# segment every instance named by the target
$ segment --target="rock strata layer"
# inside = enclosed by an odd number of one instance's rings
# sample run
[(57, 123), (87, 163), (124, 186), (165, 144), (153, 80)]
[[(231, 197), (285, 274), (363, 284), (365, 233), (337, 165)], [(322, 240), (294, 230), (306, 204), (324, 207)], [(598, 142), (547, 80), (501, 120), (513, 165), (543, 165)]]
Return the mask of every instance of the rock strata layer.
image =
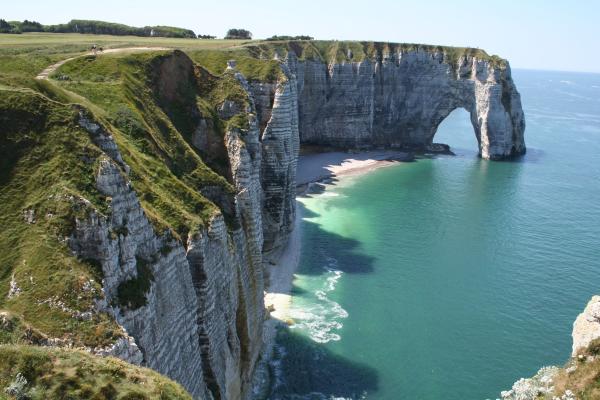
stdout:
[(456, 108), (465, 108), (470, 114), (471, 122), (478, 142), (480, 157), (488, 159), (501, 159), (525, 153), (524, 137), (525, 123), (519, 94), (513, 81), (508, 63), (499, 63), (470, 56), (462, 56), (456, 61), (450, 60), (444, 52), (417, 51), (380, 52), (375, 58), (358, 62), (326, 63), (319, 61), (299, 60), (292, 53), (285, 62), (297, 76), (300, 139), (302, 143), (307, 143), (345, 148), (381, 147), (426, 149), (430, 145), (440, 123)]

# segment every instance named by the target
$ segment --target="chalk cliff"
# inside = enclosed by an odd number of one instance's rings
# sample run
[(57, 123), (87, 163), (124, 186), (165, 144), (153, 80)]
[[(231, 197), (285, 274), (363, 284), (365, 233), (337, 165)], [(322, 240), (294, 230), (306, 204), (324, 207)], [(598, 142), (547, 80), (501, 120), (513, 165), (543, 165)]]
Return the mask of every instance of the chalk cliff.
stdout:
[[(285, 244), (294, 224), (297, 156), (302, 143), (341, 148), (390, 147), (421, 151), (430, 150), (438, 125), (454, 109), (461, 106), (469, 111), (482, 158), (503, 159), (524, 153), (524, 118), (518, 93), (510, 75), (509, 63), (477, 51), (367, 43), (363, 54), (349, 48), (331, 58), (291, 42), (247, 49), (255, 64), (276, 60), (277, 73), (267, 78), (241, 73), (248, 62), (248, 54), (212, 73), (203, 67), (201, 55), (193, 60), (179, 50), (154, 56), (125, 57), (119, 67), (120, 81), (99, 81), (95, 87), (105, 84), (119, 106), (106, 112), (109, 119), (103, 119), (82, 105), (77, 107), (77, 128), (86, 131), (98, 151), (97, 159), (81, 156), (82, 163), (95, 165), (90, 194), (104, 200), (109, 210), (103, 210), (84, 198), (78, 200), (88, 212), (77, 214), (65, 242), (78, 259), (101, 269), (103, 294), (97, 297), (94, 313), (107, 313), (126, 331), (109, 347), (96, 350), (97, 354), (114, 355), (132, 363), (147, 366), (179, 382), (197, 399), (246, 399), (252, 397), (251, 381), (262, 350), (264, 276), (269, 268), (264, 256)], [(9, 294), (28, 290), (18, 286), (21, 275), (10, 282)], [(33, 225), (36, 209), (22, 210)]]
[[(226, 208), (226, 212), (215, 211), (207, 226), (189, 234), (186, 242), (175, 240), (169, 235), (155, 232), (127, 178), (130, 168), (123, 160), (110, 134), (101, 126), (82, 113), (80, 122), (107, 156), (100, 163), (96, 183), (98, 190), (111, 200), (111, 212), (108, 218), (92, 212), (85, 220), (78, 220), (69, 244), (79, 257), (100, 262), (104, 275), (103, 283), (105, 298), (98, 308), (109, 311), (135, 340), (134, 349), (125, 355), (115, 354), (134, 363), (142, 363), (180, 382), (195, 398), (236, 399), (249, 397), (252, 374), (262, 346), (262, 326), (264, 319), (262, 254), (263, 240), (260, 173), (262, 156), (258, 125), (252, 98), (245, 107), (222, 117), (227, 120), (240, 113), (246, 119), (244, 128), (230, 126), (224, 130), (223, 143), (227, 152), (232, 183), (236, 193), (231, 203), (219, 187), (200, 187), (204, 195)], [(120, 286), (129, 281), (142, 279), (142, 268), (148, 268), (152, 276), (143, 305), (137, 307), (115, 303)], [(188, 58), (179, 53), (162, 60), (159, 68), (179, 71), (173, 82), (163, 84), (175, 87), (193, 77), (193, 66)], [(248, 85), (242, 75), (235, 72), (231, 79), (236, 79), (245, 91)], [(197, 132), (208, 125), (202, 115), (198, 120)], [(224, 213), (232, 220), (226, 225)], [(238, 104), (229, 104), (234, 110)]]
[(582, 313), (578, 315), (573, 325), (572, 336), (573, 343), (571, 357), (563, 368), (553, 366), (541, 368), (533, 378), (523, 378), (517, 381), (510, 390), (501, 392), (501, 399), (506, 400), (534, 400), (538, 399), (567, 400), (597, 398), (598, 392), (594, 383), (597, 379), (600, 368), (599, 348), (600, 344), (600, 296), (593, 296)]
[(572, 352), (572, 356), (575, 356), (580, 351), (587, 348), (593, 340), (600, 338), (600, 296), (594, 296), (589, 302), (584, 310), (577, 318), (574, 323), (572, 335), (573, 343)]
[(351, 53), (347, 60), (332, 62), (311, 59), (301, 60), (292, 55), (285, 61), (298, 78), (299, 127), (301, 142), (345, 148), (358, 147), (387, 147), (423, 150), (431, 145), (438, 126), (454, 109), (462, 107), (468, 111), (478, 143), (481, 157), (488, 159), (501, 159), (525, 153), (524, 135), (525, 122), (518, 92), (511, 77), (510, 67), (507, 62), (465, 54), (453, 59), (443, 50), (429, 50), (418, 48), (404, 51), (401, 46), (385, 45), (378, 47), (372, 56), (360, 61), (354, 61)]

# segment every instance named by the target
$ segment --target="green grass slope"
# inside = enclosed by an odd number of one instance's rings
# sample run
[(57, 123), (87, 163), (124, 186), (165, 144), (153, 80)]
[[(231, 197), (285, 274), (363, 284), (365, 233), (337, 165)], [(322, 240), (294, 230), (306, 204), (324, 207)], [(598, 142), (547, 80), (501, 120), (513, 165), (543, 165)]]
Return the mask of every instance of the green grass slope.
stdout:
[[(227, 181), (229, 166), (223, 144), (217, 154), (207, 155), (210, 167), (204, 162), (199, 151), (191, 145), (192, 136), (201, 115), (213, 122), (214, 129), (223, 143), (223, 125), (216, 115), (215, 107), (208, 92), (203, 98), (199, 97), (198, 90), (192, 64), (186, 65), (187, 56), (164, 51), (132, 54), (109, 54), (97, 57), (89, 56), (79, 58), (67, 63), (58, 70), (54, 76), (63, 79), (54, 83), (68, 93), (74, 93), (89, 102), (107, 122), (116, 127), (114, 137), (126, 162), (131, 168), (130, 178), (148, 215), (155, 224), (159, 233), (169, 228), (182, 240), (192, 230), (202, 228), (216, 211), (216, 207), (200, 194), (201, 188), (210, 187), (219, 187), (224, 196), (233, 196), (235, 188)], [(226, 98), (237, 99), (241, 96), (238, 84), (223, 89), (222, 100)], [(222, 204), (217, 204), (226, 215), (232, 212)]]
[[(186, 242), (187, 234), (203, 227), (220, 208), (230, 223), (234, 223), (233, 197), (235, 191), (229, 180), (229, 162), (224, 146), (224, 130), (233, 125), (243, 130), (247, 121), (243, 116), (226, 121), (219, 118), (215, 108), (225, 100), (237, 102), (243, 110), (249, 101), (232, 73), (218, 77), (196, 66), (183, 54), (163, 51), (75, 58), (54, 74), (64, 80), (37, 81), (32, 78), (43, 66), (23, 70), (19, 69), (21, 55), (7, 56), (15, 67), (6, 69), (6, 85), (0, 87), (0, 251), (0, 309), (18, 318), (20, 330), (3, 333), (0, 326), (0, 343), (42, 343), (49, 338), (80, 346), (106, 346), (122, 334), (112, 317), (102, 313), (88, 315), (101, 291), (102, 272), (96, 263), (75, 258), (64, 242), (74, 228), (75, 218), (83, 218), (92, 211), (102, 214), (109, 213), (109, 200), (96, 191), (95, 180), (100, 158), (106, 157), (79, 123), (80, 111), (100, 122), (115, 140), (125, 161), (131, 168), (129, 178), (158, 235), (167, 234)], [(193, 132), (200, 116), (209, 121), (213, 145), (210, 152), (203, 154), (191, 145)], [(149, 285), (142, 285), (134, 304), (144, 304), (144, 294)], [(221, 194), (212, 200), (201, 194), (206, 187)], [(177, 72), (187, 65), (191, 73), (183, 80)]]
[[(106, 345), (121, 334), (116, 325), (106, 314), (96, 314), (90, 319), (73, 317), (90, 310), (100, 290), (101, 273), (96, 266), (75, 258), (63, 240), (73, 230), (74, 218), (83, 216), (93, 208), (105, 213), (107, 202), (95, 189), (94, 177), (101, 151), (92, 143), (87, 133), (77, 125), (78, 112), (72, 107), (52, 101), (40, 94), (26, 89), (16, 90), (0, 90), (0, 224), (2, 231), (0, 238), (0, 308), (21, 315), (34, 328), (50, 337), (65, 339), (79, 345)], [(16, 282), (19, 291), (9, 296), (11, 281)]]
[(551, 396), (547, 396), (547, 400), (551, 400), (555, 396), (562, 397), (568, 391), (572, 392), (577, 399), (588, 400), (600, 399), (600, 339), (596, 339), (591, 342), (587, 349), (581, 351), (577, 357), (572, 358), (553, 380), (554, 388), (554, 392)]
[(81, 351), (56, 349), (33, 346), (14, 346), (0, 345), (0, 399), (29, 399), (33, 400), (54, 399), (132, 400), (148, 400), (152, 399), (169, 400), (191, 400), (189, 394), (178, 384), (150, 369), (137, 367), (114, 358), (100, 358)]

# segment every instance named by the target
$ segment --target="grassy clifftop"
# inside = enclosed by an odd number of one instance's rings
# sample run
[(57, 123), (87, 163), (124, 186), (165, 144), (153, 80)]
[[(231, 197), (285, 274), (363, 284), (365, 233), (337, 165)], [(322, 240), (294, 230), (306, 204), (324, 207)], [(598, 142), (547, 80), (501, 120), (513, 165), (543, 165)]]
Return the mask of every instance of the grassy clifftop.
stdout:
[[(102, 271), (96, 263), (75, 258), (64, 241), (74, 229), (75, 218), (83, 218), (92, 211), (105, 215), (110, 212), (110, 200), (97, 191), (95, 182), (100, 160), (106, 156), (94, 143), (88, 132), (79, 125), (79, 112), (83, 112), (100, 123), (116, 142), (125, 161), (131, 169), (128, 177), (157, 233), (161, 235), (166, 232), (185, 243), (187, 234), (204, 226), (220, 210), (230, 223), (235, 223), (233, 204), (234, 188), (230, 182), (229, 162), (224, 144), (224, 131), (230, 127), (245, 128), (244, 119), (248, 98), (232, 73), (216, 76), (194, 64), (185, 54), (169, 51), (140, 52), (77, 58), (67, 63), (54, 74), (55, 79), (41, 81), (33, 79), (49, 59), (56, 60), (57, 54), (29, 52), (22, 48), (11, 55), (0, 49), (0, 55), (10, 62), (0, 67), (0, 184), (0, 309), (16, 317), (22, 329), (8, 332), (0, 326), (0, 343), (29, 342), (43, 343), (49, 339), (56, 339), (79, 346), (107, 346), (121, 335), (121, 330), (107, 314), (94, 312), (94, 300), (101, 296)], [(221, 119), (216, 108), (226, 100), (237, 103), (242, 113), (240, 118)], [(206, 139), (210, 146), (204, 153), (193, 145), (194, 135), (201, 118), (207, 122)], [(32, 64), (22, 69), (28, 53)], [(210, 198), (202, 193), (209, 187)], [(35, 332), (33, 341), (27, 332)]]
[(30, 346), (14, 346), (0, 345), (0, 399), (29, 399), (33, 400), (52, 399), (138, 400), (162, 399), (177, 400), (191, 400), (190, 396), (180, 385), (149, 369), (135, 366), (113, 358), (99, 358), (80, 351), (45, 348)]
[(71, 106), (52, 101), (40, 94), (27, 89), (0, 90), (0, 225), (2, 229), (0, 237), (0, 308), (22, 316), (32, 327), (50, 337), (63, 339), (79, 345), (106, 345), (120, 335), (119, 329), (108, 315), (101, 313), (83, 317), (94, 305), (94, 299), (100, 292), (101, 273), (96, 266), (75, 258), (64, 242), (64, 237), (70, 234), (76, 217), (82, 217), (93, 208), (106, 213), (107, 202), (95, 189), (94, 176), (101, 153), (77, 122), (78, 112)]
[(454, 63), (462, 56), (469, 56), (488, 61), (500, 68), (506, 67), (507, 61), (496, 55), (490, 55), (481, 49), (474, 48), (402, 43), (391, 43), (367, 41), (291, 41), (229, 40), (195, 40), (171, 38), (150, 38), (130, 36), (32, 33), (19, 35), (0, 34), (0, 84), (14, 84), (17, 80), (21, 85), (31, 83), (25, 78), (32, 78), (46, 66), (72, 55), (80, 54), (89, 49), (92, 44), (97, 44), (106, 48), (117, 48), (137, 46), (159, 46), (182, 50), (212, 73), (220, 75), (224, 71), (227, 59), (237, 59), (238, 69), (250, 80), (275, 80), (280, 72), (277, 63), (273, 59), (276, 52), (281, 56), (285, 55), (289, 49), (293, 50), (300, 59), (309, 59), (327, 62), (347, 62), (381, 58), (385, 54), (412, 51), (436, 52), (445, 54), (447, 62)]
[(399, 43), (364, 41), (268, 41), (249, 44), (245, 45), (250, 53), (257, 57), (264, 58), (271, 58), (276, 52), (283, 56), (289, 50), (293, 50), (300, 59), (311, 60), (316, 60), (328, 63), (333, 62), (345, 62), (362, 61), (366, 59), (380, 60), (387, 55), (392, 55), (399, 52), (405, 53), (415, 51), (433, 53), (443, 53), (447, 63), (455, 63), (460, 57), (467, 56), (489, 61), (498, 66), (504, 66), (507, 61), (495, 55), (491, 56), (481, 49), (475, 48), (406, 43)]

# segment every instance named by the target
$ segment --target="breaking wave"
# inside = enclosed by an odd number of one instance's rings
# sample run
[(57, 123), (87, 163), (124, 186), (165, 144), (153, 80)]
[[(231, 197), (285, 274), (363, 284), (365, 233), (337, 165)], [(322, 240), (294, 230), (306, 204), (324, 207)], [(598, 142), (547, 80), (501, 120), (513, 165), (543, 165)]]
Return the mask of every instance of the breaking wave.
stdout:
[(330, 293), (335, 291), (338, 282), (344, 273), (336, 268), (337, 264), (337, 260), (331, 257), (326, 257), (325, 275), (325, 279), (321, 276), (311, 278), (322, 282), (313, 293), (315, 297), (307, 302), (303, 302), (290, 310), (290, 316), (295, 323), (290, 328), (304, 330), (313, 341), (320, 343), (326, 343), (330, 341), (339, 341), (341, 337), (338, 332), (343, 326), (342, 320), (348, 317), (347, 311), (339, 304), (329, 298)]

